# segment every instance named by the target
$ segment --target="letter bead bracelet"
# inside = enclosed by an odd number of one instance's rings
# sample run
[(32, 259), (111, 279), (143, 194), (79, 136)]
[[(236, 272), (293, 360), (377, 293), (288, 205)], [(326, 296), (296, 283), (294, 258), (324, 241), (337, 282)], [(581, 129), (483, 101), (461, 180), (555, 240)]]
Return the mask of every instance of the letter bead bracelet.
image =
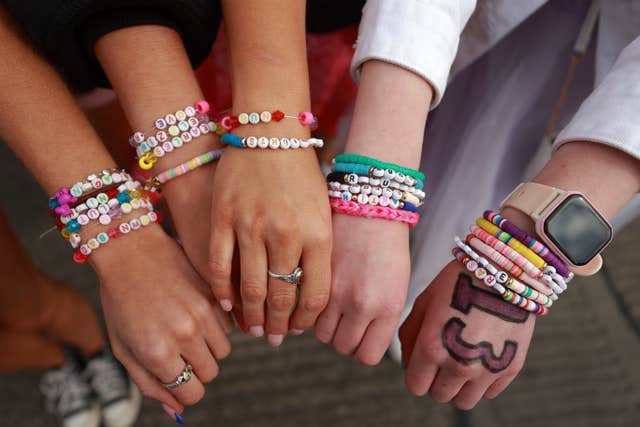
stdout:
[(362, 160), (368, 163), (345, 163), (333, 162), (333, 171), (327, 175), (328, 193), (333, 211), (338, 213), (369, 218), (376, 218), (399, 221), (414, 226), (421, 216), (416, 212), (418, 207), (422, 205), (426, 195), (421, 189), (423, 183), (424, 175), (419, 172), (393, 164), (362, 156), (349, 155), (348, 160)]
[(272, 111), (274, 112), (264, 111), (260, 113), (255, 112), (249, 113), (241, 113), (237, 115), (225, 115), (220, 121), (220, 126), (226, 130), (230, 131), (244, 125), (255, 125), (261, 123), (279, 122), (285, 119), (297, 119), (302, 126), (309, 127), (311, 131), (316, 130), (318, 126), (318, 119), (310, 112), (302, 112), (295, 116), (287, 115), (279, 110)]
[(287, 138), (273, 138), (251, 136), (243, 138), (231, 133), (227, 133), (221, 137), (221, 141), (223, 144), (230, 145), (237, 148), (248, 148), (253, 149), (257, 148), (262, 149), (284, 149), (282, 150), (293, 149), (320, 148), (324, 146), (324, 141), (321, 139), (313, 138), (309, 139)]

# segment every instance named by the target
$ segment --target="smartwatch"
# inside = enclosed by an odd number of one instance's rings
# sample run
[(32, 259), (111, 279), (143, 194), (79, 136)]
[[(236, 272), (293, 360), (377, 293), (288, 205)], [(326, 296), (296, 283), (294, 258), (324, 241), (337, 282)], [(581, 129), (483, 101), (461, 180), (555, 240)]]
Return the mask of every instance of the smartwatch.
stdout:
[(602, 267), (602, 258), (599, 253), (608, 245), (612, 238), (613, 232), (612, 226), (583, 194), (575, 191), (567, 191), (553, 187), (533, 182), (526, 182), (520, 184), (501, 204), (501, 208), (509, 207), (520, 211), (530, 216), (535, 223), (535, 229), (541, 241), (560, 258), (567, 264), (571, 271), (579, 275), (593, 275)]

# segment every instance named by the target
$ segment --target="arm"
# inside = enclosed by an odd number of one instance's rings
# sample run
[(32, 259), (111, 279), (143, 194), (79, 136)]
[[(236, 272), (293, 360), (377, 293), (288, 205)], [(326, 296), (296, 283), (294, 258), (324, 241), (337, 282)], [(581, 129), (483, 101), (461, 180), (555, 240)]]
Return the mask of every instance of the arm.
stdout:
[[(515, 320), (506, 315), (508, 307), (498, 296), (491, 296), (483, 302), (468, 292), (467, 281), (470, 275), (455, 261), (446, 266), (416, 302), (410, 316), (401, 328), (401, 339), (403, 346), (403, 359), (406, 369), (406, 383), (409, 390), (418, 396), (428, 392), (439, 402), (453, 401), (461, 409), (471, 409), (483, 397), (494, 398), (512, 382), (523, 366), (535, 324), (535, 315)], [(560, 188), (580, 191), (585, 194), (606, 217), (612, 218), (632, 196), (640, 190), (640, 163), (638, 159), (613, 148), (591, 142), (568, 142), (558, 149), (552, 159), (533, 181)], [(509, 347), (512, 351), (503, 353), (489, 364), (468, 359), (481, 341), (487, 342), (496, 355), (499, 349)], [(519, 211), (507, 208), (503, 212), (503, 216), (534, 237), (533, 221)], [(455, 335), (450, 324), (461, 318), (467, 318), (464, 335), (473, 350), (455, 347)], [(492, 306), (494, 311), (476, 312), (470, 311), (466, 317), (454, 306), (462, 294), (474, 305)]]
[[(184, 367), (180, 355), (191, 358), (190, 362), (203, 367), (200, 380), (205, 381), (214, 376), (217, 368), (212, 357), (201, 351), (208, 341), (219, 357), (226, 355), (230, 347), (222, 327), (215, 319), (215, 315), (199, 280), (175, 243), (164, 234), (158, 225), (150, 225), (136, 232), (112, 242), (91, 256), (93, 266), (100, 277), (102, 302), (114, 352), (127, 368), (143, 393), (181, 412), (182, 403), (193, 403), (203, 395), (202, 385), (197, 379), (174, 394), (161, 387), (159, 381), (170, 381)], [(5, 63), (0, 68), (0, 133), (49, 194), (63, 186), (67, 186), (92, 172), (116, 166), (76, 104), (74, 99), (54, 70), (29, 47), (4, 10), (0, 10), (0, 56)], [(93, 235), (105, 228), (86, 228)]]
[[(241, 273), (240, 293), (242, 300), (244, 321), (253, 335), (260, 336), (266, 331), (270, 345), (279, 346), (288, 330), (298, 334), (311, 326), (328, 299), (330, 266), (330, 218), (324, 181), (313, 149), (266, 150), (258, 149), (238, 149), (229, 147), (218, 165), (213, 192), (212, 228), (210, 248), (210, 261), (213, 293), (226, 308), (237, 304), (230, 281), (231, 265), (236, 239), (240, 257)], [(304, 24), (305, 2), (282, 0), (267, 2), (255, 0), (240, 2), (229, 0), (222, 3), (229, 37), (233, 91), (233, 113), (271, 111), (278, 109), (291, 116), (309, 110), (309, 91)], [(309, 138), (309, 130), (295, 120), (284, 120), (278, 123), (243, 126), (234, 131), (240, 136), (252, 135), (270, 137)], [(304, 270), (304, 281), (296, 306), (296, 287), (266, 276), (268, 269), (276, 273), (291, 273), (299, 264)]]

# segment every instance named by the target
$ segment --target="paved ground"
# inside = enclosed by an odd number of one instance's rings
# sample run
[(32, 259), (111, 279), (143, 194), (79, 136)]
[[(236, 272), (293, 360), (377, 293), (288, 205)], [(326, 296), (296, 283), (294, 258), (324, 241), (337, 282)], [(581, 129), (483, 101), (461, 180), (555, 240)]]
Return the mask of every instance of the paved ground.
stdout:
[[(543, 424), (547, 427), (617, 426), (636, 427), (640, 425), (640, 288), (637, 284), (640, 273), (640, 258), (635, 246), (640, 234), (640, 222), (636, 222), (608, 249), (606, 270), (589, 280), (575, 281), (571, 291), (557, 304), (551, 316), (539, 322), (525, 370), (513, 385), (498, 399), (480, 404), (474, 411), (466, 413), (423, 399), (412, 398), (404, 391), (401, 368), (389, 359), (374, 369), (361, 367), (341, 357), (309, 336), (288, 340), (281, 350), (272, 350), (264, 343), (235, 334), (233, 355), (223, 363), (221, 376), (210, 388), (205, 401), (186, 413), (187, 424), (193, 426), (265, 427), (270, 426), (344, 426), (531, 427)], [(46, 216), (25, 216), (26, 212), (42, 212), (43, 195), (4, 147), (0, 147), (0, 181), (13, 185), (3, 187), (1, 195), (4, 207), (39, 265), (54, 276), (79, 288), (97, 305), (96, 280), (90, 269), (71, 265), (68, 248), (53, 234), (39, 241), (38, 235), (51, 224)], [(43, 412), (38, 389), (39, 373), (0, 374), (0, 427), (22, 427), (55, 426), (53, 420)], [(153, 402), (145, 402), (143, 413), (137, 425), (158, 427), (173, 425)]]

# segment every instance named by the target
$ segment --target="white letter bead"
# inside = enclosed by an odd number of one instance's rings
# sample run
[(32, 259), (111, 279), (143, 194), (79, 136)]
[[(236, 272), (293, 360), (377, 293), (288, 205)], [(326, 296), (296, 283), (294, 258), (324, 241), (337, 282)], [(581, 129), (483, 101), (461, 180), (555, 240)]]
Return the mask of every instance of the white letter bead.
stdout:
[(258, 140), (255, 136), (251, 136), (247, 138), (246, 137), (245, 143), (248, 148), (256, 148), (258, 145)]
[(274, 149), (278, 149), (280, 146), (280, 142), (278, 138), (270, 138), (269, 143), (269, 148)]
[(280, 142), (280, 147), (283, 149), (289, 149), (290, 147), (290, 140), (287, 138), (282, 138)]
[(107, 225), (111, 223), (111, 217), (108, 215), (104, 214), (100, 216), (99, 219), (100, 224), (105, 225)]
[(357, 174), (352, 173), (347, 175), (347, 182), (350, 184), (354, 184), (358, 183), (358, 178), (359, 178)]
[(379, 204), (379, 197), (376, 195), (373, 195), (369, 196), (369, 204), (373, 206), (375, 206)]
[(300, 140), (300, 148), (301, 148), (305, 149), (309, 147), (309, 142), (310, 141), (302, 139), (304, 140)]
[(487, 276), (487, 272), (484, 268), (480, 267), (478, 268), (477, 268), (474, 274), (475, 274), (476, 278), (482, 280)]
[(294, 138), (290, 140), (291, 146), (292, 149), (296, 149), (300, 148), (300, 140), (296, 138)]
[(392, 198), (393, 196), (393, 190), (392, 190), (389, 188), (384, 188), (383, 191), (383, 195), (387, 197), (388, 198)]
[(367, 195), (371, 194), (372, 190), (372, 188), (370, 185), (366, 184), (361, 186), (361, 192), (366, 195)]
[(185, 112), (188, 117), (192, 117), (195, 116), (196, 112), (195, 108), (191, 106), (189, 106), (185, 108)]
[(388, 179), (392, 179), (394, 178), (396, 174), (394, 170), (390, 169), (387, 169), (384, 173), (384, 177)]
[(272, 117), (271, 113), (268, 111), (263, 111), (260, 115), (261, 122), (268, 123), (271, 121)]
[(258, 138), (258, 147), (264, 149), (268, 148), (269, 146), (269, 139), (265, 137), (262, 137)]
[(498, 271), (495, 276), (496, 276), (498, 283), (502, 284), (506, 283), (509, 278), (509, 276), (506, 272), (502, 271)]
[(249, 115), (246, 113), (242, 113), (238, 115), (238, 121), (241, 125), (245, 125), (249, 123)]
[(382, 179), (380, 185), (384, 188), (389, 187), (391, 181), (387, 178), (383, 178), (385, 179)]
[(360, 193), (360, 186), (356, 184), (349, 187), (349, 191), (354, 194), (356, 194)]
[(382, 195), (382, 188), (378, 187), (373, 187), (372, 190), (372, 194), (378, 197)]
[(341, 199), (345, 201), (350, 201), (352, 198), (351, 192), (345, 191), (341, 193)]
[(357, 202), (361, 204), (368, 204), (369, 198), (366, 194), (362, 194), (362, 193), (357, 196)]
[(386, 207), (389, 206), (390, 202), (390, 198), (384, 195), (380, 197), (379, 202), (380, 206)]
[(486, 275), (488, 276), (484, 277), (483, 281), (487, 286), (492, 287), (496, 282), (496, 281), (495, 277), (491, 275)]
[(380, 185), (380, 179), (376, 178), (371, 178), (369, 183), (373, 186), (376, 187)]
[(381, 178), (385, 176), (385, 174), (384, 170), (376, 168), (374, 168), (372, 173), (374, 177), (376, 177)]
[(172, 114), (168, 114), (165, 118), (166, 123), (170, 125), (174, 125), (177, 121), (176, 116)]
[(180, 110), (175, 113), (175, 117), (180, 121), (186, 120), (187, 116), (185, 112), (185, 111)]
[(476, 261), (469, 261), (466, 263), (466, 267), (469, 272), (474, 272), (478, 269), (478, 265)]

